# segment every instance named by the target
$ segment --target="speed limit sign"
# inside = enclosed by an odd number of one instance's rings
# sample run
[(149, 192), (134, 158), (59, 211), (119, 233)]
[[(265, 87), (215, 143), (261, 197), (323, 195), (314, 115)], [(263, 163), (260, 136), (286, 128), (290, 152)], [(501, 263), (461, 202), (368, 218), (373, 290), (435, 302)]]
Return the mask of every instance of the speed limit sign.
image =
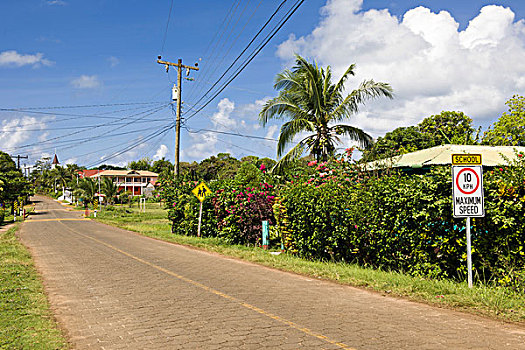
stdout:
[(484, 209), (483, 182), (482, 166), (453, 166), (452, 169), (453, 191), (453, 211), (454, 217), (484, 217), (485, 214)]

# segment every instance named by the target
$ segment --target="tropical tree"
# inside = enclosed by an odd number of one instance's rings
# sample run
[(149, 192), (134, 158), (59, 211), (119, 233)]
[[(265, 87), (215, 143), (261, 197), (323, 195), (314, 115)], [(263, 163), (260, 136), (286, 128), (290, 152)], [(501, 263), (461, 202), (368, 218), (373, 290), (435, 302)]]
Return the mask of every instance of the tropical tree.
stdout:
[(108, 177), (103, 177), (102, 188), (103, 193), (106, 195), (106, 199), (109, 204), (113, 204), (114, 202), (115, 197), (119, 194), (118, 186), (114, 183), (112, 178)]
[(23, 175), (21, 171), (17, 168), (15, 163), (8, 154), (0, 151), (0, 178), (3, 184), (1, 185), (2, 189), (0, 192), (0, 203), (4, 203), (7, 202), (12, 203), (20, 197), (26, 197), (32, 194), (31, 184), (29, 182)]
[(450, 111), (444, 111), (437, 115), (432, 115), (424, 119), (416, 126), (400, 127), (388, 133), (383, 137), (379, 137), (370, 148), (366, 149), (363, 153), (363, 160), (366, 161), (390, 157), (411, 152), (445, 144), (453, 144), (470, 145), (478, 143), (480, 128), (475, 136), (475, 130), (472, 124), (473, 120), (462, 112)]
[(485, 133), (482, 140), (484, 144), (496, 146), (525, 146), (525, 97), (523, 96), (516, 95), (505, 103), (508, 107), (508, 111), (503, 113), (502, 115)]
[(287, 163), (298, 158), (307, 151), (318, 160), (326, 161), (329, 157), (335, 153), (335, 144), (341, 142), (340, 136), (346, 136), (355, 141), (362, 147), (368, 147), (372, 140), (371, 136), (359, 128), (343, 124), (332, 125), (344, 121), (359, 111), (359, 106), (367, 100), (383, 96), (393, 99), (393, 90), (389, 84), (370, 80), (363, 81), (359, 86), (348, 95), (344, 95), (345, 83), (350, 75), (355, 75), (355, 63), (349, 66), (337, 83), (332, 84), (332, 74), (330, 66), (323, 68), (314, 63), (307, 62), (303, 57), (296, 55), (296, 64), (292, 70), (287, 69), (277, 75), (274, 88), (281, 91), (278, 96), (268, 101), (264, 106), (259, 115), (259, 120), (265, 126), (270, 119), (290, 119), (281, 126), (277, 149), (277, 154), (279, 158), (297, 134), (304, 132), (313, 133), (302, 140), (280, 159), (274, 168), (278, 170)]
[(84, 178), (79, 181), (78, 186), (75, 191), (75, 196), (81, 199), (85, 207), (87, 208), (90, 201), (94, 199), (96, 194), (98, 191), (98, 183), (94, 180), (90, 178)]

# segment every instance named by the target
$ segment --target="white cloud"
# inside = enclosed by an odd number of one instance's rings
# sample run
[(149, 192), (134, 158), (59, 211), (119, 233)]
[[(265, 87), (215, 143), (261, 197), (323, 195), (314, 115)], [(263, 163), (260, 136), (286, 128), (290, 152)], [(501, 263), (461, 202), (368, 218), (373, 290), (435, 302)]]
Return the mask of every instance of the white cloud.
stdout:
[(218, 153), (216, 146), (218, 140), (217, 138), (217, 134), (209, 132), (203, 133), (190, 133), (191, 141), (191, 147), (185, 147), (181, 152), (181, 158), (188, 160), (202, 160), (207, 158)]
[(113, 67), (117, 66), (120, 62), (120, 61), (117, 57), (113, 56), (111, 56), (107, 59), (110, 64), (111, 67)]
[(92, 89), (100, 87), (102, 83), (96, 75), (89, 76), (87, 75), (81, 75), (81, 76), (77, 78), (72, 80), (71, 83), (72, 86), (78, 89)]
[(73, 158), (70, 158), (64, 161), (64, 164), (77, 164), (75, 163), (79, 160), (75, 157), (71, 157)]
[(154, 156), (153, 157), (154, 160), (158, 160), (163, 158), (167, 155), (168, 151), (168, 147), (166, 145), (162, 144), (161, 144), (159, 148), (157, 150)]
[(298, 38), (292, 35), (278, 47), (277, 54), (288, 66), (292, 62), (294, 52), (311, 59), (315, 59), (322, 65), (331, 65), (336, 80), (352, 62), (357, 64), (356, 77), (351, 77), (347, 85), (347, 93), (365, 78), (390, 83), (394, 90), (395, 100), (381, 99), (369, 103), (350, 122), (377, 136), (397, 127), (415, 124), (426, 117), (444, 110), (460, 110), (473, 118), (477, 124), (485, 123), (499, 116), (505, 109), (505, 101), (516, 93), (521, 93), (525, 84), (525, 20), (515, 21), (515, 16), (511, 9), (492, 5), (483, 7), (478, 15), (470, 21), (465, 30), (459, 31), (459, 25), (448, 11), (434, 13), (422, 6), (407, 11), (400, 20), (385, 10), (375, 10), (361, 11), (362, 0), (330, 0), (323, 9), (320, 23), (309, 35)]
[(63, 6), (67, 5), (67, 2), (66, 2), (62, 0), (48, 0), (45, 2), (49, 5), (56, 5)]
[(231, 113), (235, 110), (235, 104), (227, 98), (223, 98), (218, 104), (218, 110), (211, 118), (212, 124), (213, 122), (214, 127), (218, 128), (222, 130), (230, 130), (237, 125), (236, 121), (230, 117)]
[(41, 119), (40, 121), (33, 117), (24, 116), (20, 118), (11, 118), (8, 120), (2, 120), (0, 124), (0, 143), (3, 149), (11, 149), (21, 145), (32, 138), (33, 133), (45, 128), (45, 124)]
[(269, 125), (267, 132), (265, 136), (267, 138), (274, 138), (275, 132), (278, 130), (279, 126), (277, 125), (271, 125), (270, 127)]
[(29, 65), (33, 66), (33, 68), (37, 68), (42, 65), (46, 66), (50, 66), (54, 64), (54, 62), (44, 58), (42, 53), (30, 54), (21, 54), (14, 50), (9, 50), (7, 51), (0, 52), (0, 66), (11, 67), (19, 67)]

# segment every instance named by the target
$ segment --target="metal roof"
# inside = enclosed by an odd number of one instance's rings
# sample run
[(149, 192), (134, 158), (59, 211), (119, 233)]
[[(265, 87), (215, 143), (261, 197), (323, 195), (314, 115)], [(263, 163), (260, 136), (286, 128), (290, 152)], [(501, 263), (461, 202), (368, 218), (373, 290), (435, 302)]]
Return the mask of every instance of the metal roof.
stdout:
[(388, 159), (384, 159), (368, 163), (367, 166), (368, 169), (375, 169), (387, 166), (416, 168), (434, 165), (450, 165), (451, 163), (453, 154), (482, 154), (482, 165), (492, 167), (505, 165), (509, 164), (505, 158), (510, 160), (515, 159), (517, 153), (525, 153), (525, 147), (521, 146), (492, 146), (470, 145), (464, 145), (447, 144), (405, 154)]
[(90, 176), (91, 177), (95, 178), (99, 176), (132, 176), (153, 177), (157, 177), (158, 175), (159, 174), (153, 172), (141, 170), (106, 170), (102, 171), (99, 171), (101, 172)]

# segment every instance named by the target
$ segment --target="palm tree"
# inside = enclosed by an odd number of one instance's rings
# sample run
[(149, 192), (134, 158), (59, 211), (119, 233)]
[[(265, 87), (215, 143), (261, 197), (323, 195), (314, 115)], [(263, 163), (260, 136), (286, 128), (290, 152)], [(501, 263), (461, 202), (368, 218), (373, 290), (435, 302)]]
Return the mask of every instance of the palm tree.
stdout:
[(81, 179), (76, 190), (75, 197), (82, 199), (83, 205), (87, 208), (90, 201), (94, 199), (96, 194), (98, 191), (98, 183), (90, 178)]
[(307, 62), (303, 57), (296, 55), (296, 64), (291, 71), (287, 69), (277, 75), (274, 88), (280, 91), (279, 95), (266, 103), (259, 115), (259, 120), (265, 126), (270, 119), (290, 119), (281, 126), (277, 149), (278, 158), (283, 154), (287, 145), (291, 143), (296, 135), (302, 132), (310, 132), (314, 133), (302, 140), (277, 162), (273, 170), (281, 170), (282, 166), (298, 158), (306, 151), (313, 155), (318, 161), (325, 161), (335, 153), (335, 144), (341, 142), (339, 136), (347, 136), (351, 139), (358, 142), (361, 147), (368, 147), (371, 143), (372, 137), (360, 129), (349, 125), (340, 124), (334, 126), (333, 123), (344, 121), (359, 111), (359, 105), (368, 100), (383, 96), (393, 99), (393, 91), (389, 84), (367, 80), (363, 81), (359, 87), (346, 96), (343, 95), (344, 85), (350, 75), (354, 75), (355, 64), (351, 64), (336, 84), (331, 83), (332, 74), (330, 66), (325, 69), (314, 63)]
[(103, 177), (102, 189), (106, 197), (108, 204), (112, 204), (114, 203), (114, 199), (120, 192), (117, 185), (114, 183), (112, 178), (110, 177)]

